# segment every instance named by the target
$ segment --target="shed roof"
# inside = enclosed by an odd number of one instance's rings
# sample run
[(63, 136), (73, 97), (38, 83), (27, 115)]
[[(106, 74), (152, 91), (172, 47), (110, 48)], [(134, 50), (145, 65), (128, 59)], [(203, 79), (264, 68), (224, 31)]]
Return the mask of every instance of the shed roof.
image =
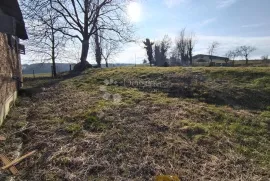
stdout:
[(16, 36), (23, 40), (28, 39), (28, 36), (25, 28), (25, 24), (23, 18), (21, 10), (19, 6), (19, 4), (17, 0), (1, 0), (0, 3), (0, 8), (5, 14), (15, 18), (16, 22)]
[(212, 57), (214, 59), (226, 60), (225, 59), (227, 60), (228, 58), (227, 57), (213, 56), (215, 55), (210, 56), (212, 55), (199, 54), (192, 57), (195, 59), (197, 58), (210, 57), (208, 58)]

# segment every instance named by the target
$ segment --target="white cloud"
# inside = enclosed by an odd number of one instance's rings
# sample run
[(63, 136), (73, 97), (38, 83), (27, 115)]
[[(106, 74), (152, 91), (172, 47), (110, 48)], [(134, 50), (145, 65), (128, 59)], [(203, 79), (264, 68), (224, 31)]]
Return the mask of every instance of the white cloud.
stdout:
[(266, 25), (265, 23), (258, 23), (256, 24), (250, 24), (240, 26), (243, 28), (255, 28), (260, 27)]
[(232, 5), (238, 1), (236, 0), (218, 0), (218, 3), (217, 8), (226, 8)]
[(171, 8), (180, 4), (183, 3), (187, 2), (189, 0), (164, 0), (165, 3), (168, 8)]
[(198, 35), (198, 42), (195, 48), (195, 50), (194, 54), (198, 54), (202, 53), (203, 54), (207, 53), (207, 48), (210, 43), (214, 41), (216, 41), (220, 43), (220, 45), (217, 51), (217, 55), (223, 56), (228, 50), (232, 50), (239, 46), (244, 45), (248, 45), (253, 46), (257, 48), (257, 50), (253, 53), (251, 58), (259, 58), (263, 55), (265, 55), (270, 54), (270, 36), (260, 37), (246, 37), (226, 36), (210, 36)]
[(218, 19), (215, 17), (213, 18), (211, 18), (204, 20), (196, 25), (200, 26), (205, 26), (210, 24), (216, 21)]
[(147, 58), (146, 56), (146, 52), (143, 45), (141, 44), (143, 43), (139, 44), (131, 43), (133, 44), (129, 44), (124, 47), (124, 51), (120, 53), (116, 58), (115, 56), (114, 63), (120, 63), (141, 64), (143, 59)]

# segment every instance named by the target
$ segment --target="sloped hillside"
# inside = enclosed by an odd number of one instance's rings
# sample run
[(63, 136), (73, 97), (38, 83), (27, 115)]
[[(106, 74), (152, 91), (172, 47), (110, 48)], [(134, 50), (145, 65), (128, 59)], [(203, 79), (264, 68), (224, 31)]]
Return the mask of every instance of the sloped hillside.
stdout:
[[(4, 127), (0, 128), (0, 134), (7, 137), (6, 142), (0, 142), (0, 152), (5, 152), (10, 158), (14, 157), (20, 143), (22, 143), (21, 154), (34, 150), (39, 150), (36, 155), (18, 165), (22, 173), (16, 180), (42, 180), (46, 181), (69, 180), (152, 180), (157, 175), (162, 174), (177, 175), (183, 180), (268, 180), (270, 176), (270, 75), (269, 68), (186, 68), (124, 67), (126, 68), (92, 69), (75, 76), (67, 75), (54, 80), (48, 78), (30, 79), (26, 81), (19, 100), (6, 121)], [(1, 173), (0, 178), (5, 179), (10, 176), (6, 173)]]

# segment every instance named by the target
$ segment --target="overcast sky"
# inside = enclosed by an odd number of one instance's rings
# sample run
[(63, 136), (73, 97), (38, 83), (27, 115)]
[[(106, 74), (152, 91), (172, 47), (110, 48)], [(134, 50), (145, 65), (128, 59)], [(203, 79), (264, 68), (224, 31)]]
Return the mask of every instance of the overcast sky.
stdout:
[[(270, 0), (137, 0), (130, 4), (128, 9), (130, 18), (137, 28), (136, 37), (138, 37), (142, 40), (146, 38), (149, 38), (154, 41), (160, 40), (163, 36), (167, 34), (174, 40), (176, 36), (183, 27), (189, 32), (194, 32), (196, 35), (197, 43), (195, 49), (194, 54), (207, 54), (207, 48), (212, 41), (217, 41), (221, 44), (216, 54), (221, 56), (225, 54), (225, 52), (240, 45), (249, 45), (254, 46), (258, 49), (253, 53), (252, 58), (259, 58), (263, 55), (270, 54), (270, 9)], [(142, 63), (142, 59), (146, 57), (142, 43), (125, 45), (123, 52), (116, 57), (114, 62), (121, 63), (135, 63), (135, 56), (138, 63)], [(27, 56), (23, 57), (23, 62), (26, 63)], [(88, 60), (92, 63), (95, 61)]]

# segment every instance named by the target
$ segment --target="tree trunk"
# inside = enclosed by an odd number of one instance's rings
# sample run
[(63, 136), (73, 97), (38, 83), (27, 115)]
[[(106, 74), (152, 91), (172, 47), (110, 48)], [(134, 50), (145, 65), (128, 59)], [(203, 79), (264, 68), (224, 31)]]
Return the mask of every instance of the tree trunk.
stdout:
[(57, 75), (56, 70), (56, 66), (55, 59), (56, 61), (55, 50), (56, 49), (55, 42), (55, 33), (53, 28), (51, 28), (52, 33), (52, 37), (51, 41), (52, 45), (52, 56), (51, 54), (52, 62), (52, 76), (54, 79)]
[(181, 53), (181, 61), (182, 65), (185, 65), (184, 55), (185, 54)]
[(102, 55), (100, 42), (99, 38), (98, 29), (95, 34), (95, 53), (97, 65), (98, 68), (101, 68), (101, 61), (102, 57), (101, 57)]
[(108, 69), (109, 65), (108, 67), (108, 61), (109, 60), (105, 59), (106, 66)]
[(248, 65), (248, 58), (246, 56), (246, 65)]
[(210, 58), (210, 61), (209, 66), (212, 66), (212, 57), (208, 57)]
[(89, 8), (89, 4), (88, 0), (85, 0), (84, 3), (84, 10), (85, 8), (84, 15), (84, 19), (83, 36), (82, 47), (81, 56), (80, 61), (81, 59), (80, 69), (83, 70), (86, 68), (87, 64), (87, 60), (89, 48), (89, 41), (90, 37), (88, 35), (88, 29), (89, 27), (87, 26), (88, 20)]
[(81, 56), (80, 61), (81, 59), (81, 68), (84, 69), (87, 64), (87, 60), (89, 48), (89, 39), (84, 39), (82, 43), (82, 47)]
[(52, 69), (53, 78), (55, 78), (57, 76), (56, 69), (55, 57), (53, 57), (52, 60), (52, 67), (53, 71)]
[(55, 59), (56, 61), (55, 52), (55, 46), (54, 37), (53, 35), (52, 42), (52, 76), (54, 79), (57, 75), (56, 70), (56, 66)]
[(189, 52), (190, 65), (192, 66), (192, 51)]

